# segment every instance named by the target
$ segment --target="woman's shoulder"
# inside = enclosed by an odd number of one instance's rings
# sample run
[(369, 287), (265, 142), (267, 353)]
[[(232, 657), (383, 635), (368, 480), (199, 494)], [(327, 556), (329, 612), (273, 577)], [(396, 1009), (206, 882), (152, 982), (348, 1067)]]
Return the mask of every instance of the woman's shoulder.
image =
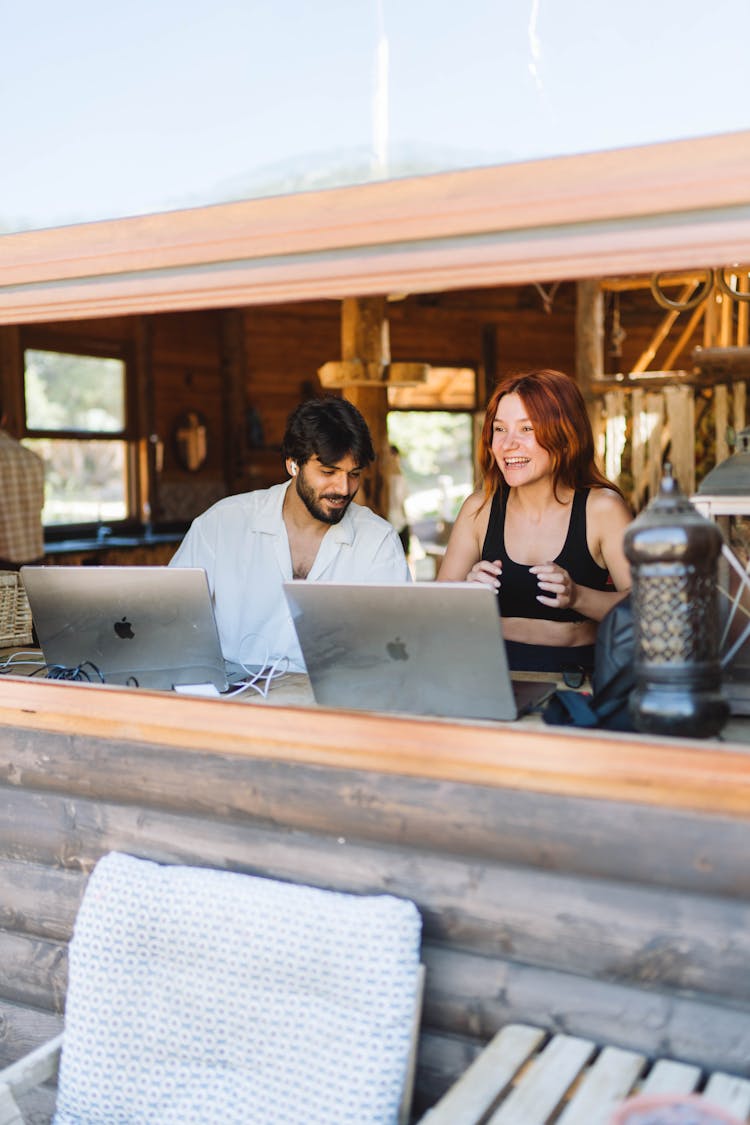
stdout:
[(466, 519), (471, 518), (476, 518), (482, 510), (486, 506), (488, 513), (491, 502), (486, 496), (482, 489), (477, 489), (471, 493), (464, 501), (459, 512), (459, 516)]
[(628, 523), (632, 520), (632, 514), (625, 500), (615, 489), (604, 487), (592, 487), (589, 491), (587, 502), (587, 514), (593, 517), (608, 520), (619, 520)]

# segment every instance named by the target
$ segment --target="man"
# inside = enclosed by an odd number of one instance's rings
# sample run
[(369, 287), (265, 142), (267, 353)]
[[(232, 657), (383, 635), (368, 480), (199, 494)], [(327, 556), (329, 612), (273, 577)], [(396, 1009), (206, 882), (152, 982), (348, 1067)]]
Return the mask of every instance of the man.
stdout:
[(313, 399), (298, 406), (288, 420), (281, 451), (291, 480), (270, 488), (223, 499), (195, 520), (169, 565), (205, 568), (214, 603), (223, 653), (228, 662), (246, 666), (269, 665), (281, 657), (285, 670), (306, 671), (281, 583), (294, 578), (313, 581), (394, 583), (411, 579), (399, 538), (389, 523), (361, 505), (352, 503), (360, 485), (361, 473), (375, 458), (369, 430), (360, 412), (345, 399)]
[(45, 473), (43, 460), (5, 431), (6, 417), (4, 411), (0, 417), (0, 570), (18, 570), (22, 564), (44, 562), (44, 546), (42, 512), (44, 503)]

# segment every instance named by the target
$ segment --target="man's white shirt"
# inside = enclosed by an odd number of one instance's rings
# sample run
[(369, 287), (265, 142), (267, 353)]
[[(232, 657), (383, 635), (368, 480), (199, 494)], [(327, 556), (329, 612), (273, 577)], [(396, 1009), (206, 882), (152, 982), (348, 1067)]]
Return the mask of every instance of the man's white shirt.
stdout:
[[(195, 519), (169, 565), (205, 568), (213, 601), (224, 658), (235, 663), (253, 666), (271, 664), (279, 658), (287, 658), (286, 671), (306, 671), (282, 585), (293, 578), (291, 554), (281, 506), (291, 481), (270, 488), (225, 498)], [(399, 538), (390, 524), (367, 508), (352, 501), (340, 522), (327, 528), (307, 580), (346, 583), (392, 583), (410, 581), (410, 574)]]

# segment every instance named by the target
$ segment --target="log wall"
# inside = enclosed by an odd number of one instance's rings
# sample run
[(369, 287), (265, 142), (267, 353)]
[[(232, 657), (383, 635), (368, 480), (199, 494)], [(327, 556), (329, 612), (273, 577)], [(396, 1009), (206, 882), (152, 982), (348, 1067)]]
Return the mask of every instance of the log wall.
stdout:
[[(341, 302), (320, 300), (245, 308), (57, 322), (26, 329), (0, 328), (0, 383), (7, 397), (20, 386), (19, 346), (28, 340), (51, 347), (128, 346), (138, 406), (137, 430), (150, 452), (147, 461), (154, 476), (152, 514), (157, 523), (187, 523), (221, 496), (273, 484), (285, 477), (279, 448), (288, 414), (300, 400), (322, 392), (316, 371), (326, 362), (341, 358)], [(478, 372), (478, 409), (498, 377), (541, 365), (575, 373), (575, 284), (554, 285), (522, 285), (422, 294), (395, 294), (386, 304), (393, 361), (471, 367)], [(620, 356), (605, 355), (606, 370), (628, 370), (646, 348), (663, 315), (646, 288), (616, 294), (624, 336)], [(177, 462), (174, 433), (179, 417), (187, 410), (198, 410), (205, 418), (208, 434), (208, 459), (201, 471), (189, 472)], [(157, 471), (147, 439), (152, 435), (161, 442), (162, 464)], [(247, 410), (253, 411), (261, 429), (252, 433)], [(610, 319), (615, 295), (608, 293), (606, 315)]]
[[(18, 388), (19, 342), (31, 337), (38, 346), (82, 348), (92, 345), (130, 346), (140, 412), (138, 423), (141, 436), (155, 435), (162, 443), (163, 463), (156, 480), (154, 518), (168, 522), (190, 520), (222, 494), (265, 486), (285, 478), (279, 448), (288, 414), (302, 399), (322, 392), (316, 370), (326, 362), (341, 358), (341, 302), (311, 301), (254, 307), (229, 312), (219, 310), (58, 322), (21, 330), (0, 328), (0, 386)], [(482, 368), (489, 336), (498, 360), (493, 375), (535, 366), (554, 366), (574, 372), (574, 285), (559, 286), (549, 313), (545, 313), (541, 297), (532, 285), (410, 296), (387, 303), (393, 360)], [(173, 434), (178, 417), (186, 410), (199, 410), (207, 421), (209, 458), (201, 471), (189, 473), (177, 462)], [(262, 427), (262, 444), (254, 444), (243, 430), (242, 402), (257, 412)]]
[[(162, 862), (207, 865), (354, 892), (387, 892), (416, 900), (422, 914), (427, 980), (416, 1101), (420, 1113), (451, 1083), (500, 1025), (518, 1019), (648, 1052), (750, 1075), (750, 810), (746, 809), (750, 769), (742, 750), (706, 744), (684, 755), (687, 802), (701, 805), (702, 773), (716, 754), (717, 788), (707, 807), (676, 807), (657, 790), (658, 743), (562, 737), (542, 730), (357, 717), (233, 704), (197, 704), (199, 721), (160, 735), (151, 716), (153, 695), (139, 696), (139, 714), (148, 727), (113, 717), (110, 737), (83, 721), (63, 721), (38, 703), (63, 698), (53, 685), (33, 685), (19, 722), (4, 708), (0, 748), (0, 1063), (12, 1060), (60, 1026), (65, 994), (67, 945), (86, 880), (98, 857), (113, 848)], [(544, 783), (525, 784), (515, 761), (546, 758)], [(107, 691), (112, 716), (131, 693), (86, 688), (95, 711)], [(592, 795), (584, 777), (596, 754), (602, 754), (601, 795)], [(618, 752), (638, 754), (628, 783), (616, 765)], [(670, 770), (680, 759), (673, 743), (664, 742)], [(476, 760), (459, 781), (461, 753)], [(366, 749), (365, 741), (388, 748), (388, 756)], [(732, 769), (720, 781), (721, 756)], [(567, 770), (580, 784), (558, 781)], [(44, 1091), (36, 1108), (44, 1121)], [(193, 702), (175, 701), (188, 715)]]

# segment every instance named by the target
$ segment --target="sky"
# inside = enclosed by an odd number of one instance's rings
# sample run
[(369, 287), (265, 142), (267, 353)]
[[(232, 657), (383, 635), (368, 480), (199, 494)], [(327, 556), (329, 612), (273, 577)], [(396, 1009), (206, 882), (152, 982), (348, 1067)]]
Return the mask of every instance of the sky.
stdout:
[(153, 212), (393, 176), (495, 164), (750, 128), (746, 59), (750, 33), (750, 0), (440, 0), (132, 0), (120, 5), (95, 0), (0, 0), (4, 60), (0, 73), (0, 232)]

